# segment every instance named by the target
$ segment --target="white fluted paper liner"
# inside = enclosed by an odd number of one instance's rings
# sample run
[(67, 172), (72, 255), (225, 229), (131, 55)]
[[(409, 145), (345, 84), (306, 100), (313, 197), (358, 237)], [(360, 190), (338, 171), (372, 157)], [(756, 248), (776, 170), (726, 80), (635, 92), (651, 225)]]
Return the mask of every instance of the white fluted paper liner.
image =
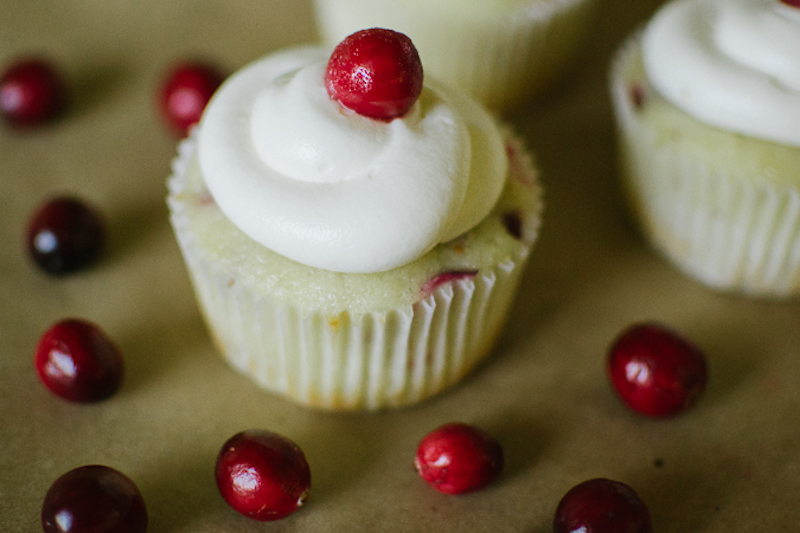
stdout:
[[(198, 243), (190, 222), (190, 210), (181, 196), (206, 194), (196, 185), (183, 180), (195, 143), (190, 139), (182, 144), (169, 181), (171, 221), (187, 265), (202, 313), (221, 354), (231, 365), (269, 391), (284, 395), (305, 405), (334, 410), (376, 409), (415, 403), (434, 395), (457, 382), (488, 354), (503, 325), (529, 251), (538, 230), (540, 203), (537, 180), (527, 153), (522, 151), (517, 163), (528, 167), (524, 176), (536, 189), (537, 203), (525, 217), (529, 223), (520, 252), (487, 269), (483, 268), (472, 278), (456, 279), (441, 285), (416, 303), (383, 312), (351, 312), (345, 309), (335, 313), (304, 309), (301, 305), (249, 287), (216, 260)], [(521, 146), (514, 140), (514, 150), (521, 150)]]
[(317, 25), (324, 41), (332, 48), (348, 35), (364, 28), (383, 27), (402, 32), (411, 38), (419, 52), (425, 72), (450, 85), (461, 87), (489, 107), (503, 108), (546, 87), (572, 64), (593, 18), (596, 0), (534, 0), (515, 6), (500, 6), (496, 15), (479, 20), (459, 15), (459, 5), (453, 6), (455, 11), (448, 11), (441, 7), (430, 9), (406, 2), (375, 0), (314, 0)]
[(727, 166), (712, 158), (705, 158), (676, 149), (675, 144), (663, 138), (648, 124), (642, 120), (631, 95), (631, 63), (640, 60), (639, 36), (635, 36), (620, 50), (612, 66), (611, 90), (619, 131), (620, 154), (624, 184), (633, 211), (646, 238), (679, 269), (710, 287), (762, 296), (785, 297), (800, 292), (800, 184), (793, 185), (784, 180), (759, 179), (734, 165)]

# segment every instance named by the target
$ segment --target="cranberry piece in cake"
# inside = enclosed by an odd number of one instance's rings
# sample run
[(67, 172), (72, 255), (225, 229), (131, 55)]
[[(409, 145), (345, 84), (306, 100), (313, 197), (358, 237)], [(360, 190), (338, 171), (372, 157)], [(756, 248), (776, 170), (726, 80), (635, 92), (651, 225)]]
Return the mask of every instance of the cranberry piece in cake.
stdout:
[(388, 121), (404, 116), (411, 108), (421, 93), (423, 84), (423, 70), (418, 53), (410, 39), (404, 34), (384, 29), (374, 28), (357, 32), (347, 37), (334, 49), (327, 67), (325, 82), (329, 96), (345, 107), (363, 116), (379, 120)]

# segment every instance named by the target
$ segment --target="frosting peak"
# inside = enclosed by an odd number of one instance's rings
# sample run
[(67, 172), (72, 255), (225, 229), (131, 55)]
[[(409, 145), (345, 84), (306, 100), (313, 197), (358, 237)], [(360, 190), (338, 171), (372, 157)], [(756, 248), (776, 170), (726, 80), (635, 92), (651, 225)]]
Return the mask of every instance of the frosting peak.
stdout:
[(661, 9), (646, 28), (642, 42), (644, 63), (648, 78), (657, 91), (674, 104), (700, 120), (721, 128), (788, 145), (800, 146), (800, 59), (800, 10), (784, 4), (778, 0), (674, 0)]
[(201, 122), (199, 134), (199, 160), (209, 190), (224, 214), (249, 237), (286, 257), (311, 266), (342, 272), (376, 272), (391, 269), (415, 260), (435, 246), (471, 229), (490, 212), (502, 189), (508, 168), (500, 134), (493, 120), (480, 107), (458, 94), (450, 94), (428, 81), (418, 101), (406, 116), (387, 122), (370, 119), (347, 110), (329, 98), (323, 82), (327, 55), (319, 48), (304, 47), (278, 53), (254, 63), (229, 79), (212, 99)]

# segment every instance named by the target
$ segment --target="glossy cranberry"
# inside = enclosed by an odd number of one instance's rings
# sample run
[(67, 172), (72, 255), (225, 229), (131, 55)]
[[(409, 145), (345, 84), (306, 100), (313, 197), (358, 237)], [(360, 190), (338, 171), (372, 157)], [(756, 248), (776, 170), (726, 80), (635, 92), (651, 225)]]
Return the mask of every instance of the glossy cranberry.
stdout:
[(656, 417), (667, 417), (677, 415), (692, 406), (705, 388), (707, 377), (707, 369), (704, 356), (700, 349), (667, 327), (657, 324), (638, 324), (624, 331), (611, 346), (608, 356), (608, 373), (611, 381), (621, 399), (632, 409), (646, 415)]
[(791, 7), (800, 8), (800, 0), (781, 0), (782, 3)]
[(69, 197), (60, 197), (48, 201), (39, 207), (29, 222), (26, 238), (26, 242), (29, 254), (35, 263), (46, 272), (56, 275), (69, 273), (89, 265), (98, 257), (104, 244), (105, 233), (103, 220), (95, 209), (78, 199)]
[(252, 519), (263, 521), (274, 521), (288, 516), (304, 503), (307, 498), (311, 483), (310, 470), (304, 454), (296, 444), (284, 436), (264, 430), (248, 430), (235, 435), (226, 442), (219, 453), (215, 468), (217, 486), (224, 500), (236, 511)]
[(77, 402), (96, 402), (107, 398), (118, 390), (122, 382), (124, 374), (124, 365), (122, 356), (118, 348), (98, 326), (89, 322), (77, 319), (66, 319), (55, 324), (43, 334), (37, 347), (34, 364), (40, 379), (53, 393), (67, 400)]
[(439, 427), (428, 434), (422, 439), (418, 446), (414, 463), (419, 474), (431, 487), (445, 494), (458, 494), (480, 490), (495, 480), (502, 470), (504, 462), (502, 448), (496, 440), (477, 427), (462, 423), (450, 423)]
[(191, 127), (199, 121), (207, 104), (224, 79), (224, 74), (214, 66), (203, 62), (190, 62), (174, 66), (166, 75), (162, 83), (159, 95), (159, 105), (162, 116), (170, 128), (180, 135), (186, 135)]
[(329, 96), (345, 107), (361, 115), (375, 119), (386, 121), (405, 115), (411, 108), (421, 93), (423, 82), (423, 69), (416, 49), (410, 39), (404, 34), (384, 29), (374, 28), (357, 32), (344, 39), (334, 50), (328, 62), (325, 81)]
[(148, 517), (144, 501), (135, 483), (122, 473), (110, 467), (99, 465), (90, 465), (74, 469), (59, 477), (52, 485), (45, 496), (41, 516), (44, 533), (145, 533), (148, 526)]
[(555, 514), (553, 528), (554, 533), (652, 533), (649, 511), (644, 503), (632, 488), (620, 482), (599, 478), (586, 481), (570, 489), (559, 503)]
[(57, 117), (63, 109), (65, 100), (65, 87), (60, 76), (54, 67), (47, 61), (37, 58), (26, 58), (18, 61), (9, 67), (0, 79), (0, 111), (7, 122), (16, 125), (35, 125), (49, 121)]

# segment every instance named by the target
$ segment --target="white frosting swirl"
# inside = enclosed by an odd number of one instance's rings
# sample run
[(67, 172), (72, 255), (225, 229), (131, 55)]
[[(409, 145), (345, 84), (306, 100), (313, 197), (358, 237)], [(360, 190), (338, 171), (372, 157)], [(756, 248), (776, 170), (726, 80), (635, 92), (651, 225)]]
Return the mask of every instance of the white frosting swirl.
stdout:
[(422, 95), (407, 116), (384, 123), (352, 113), (330, 99), (323, 83), (328, 56), (321, 48), (305, 47), (284, 51), (255, 62), (226, 81), (208, 105), (199, 129), (199, 161), (208, 189), (225, 215), (247, 235), (275, 252), (307, 265), (340, 272), (377, 272), (395, 268), (419, 258), (437, 244), (454, 238), (475, 226), (491, 210), (502, 190), (508, 169), (501, 134), (492, 118), (473, 102), (458, 94), (446, 92), (426, 79)]
[(644, 65), (648, 78), (655, 89), (668, 100), (699, 120), (724, 129), (788, 145), (800, 146), (800, 9), (791, 7), (776, 0), (676, 0), (664, 6), (647, 26), (642, 41)]

